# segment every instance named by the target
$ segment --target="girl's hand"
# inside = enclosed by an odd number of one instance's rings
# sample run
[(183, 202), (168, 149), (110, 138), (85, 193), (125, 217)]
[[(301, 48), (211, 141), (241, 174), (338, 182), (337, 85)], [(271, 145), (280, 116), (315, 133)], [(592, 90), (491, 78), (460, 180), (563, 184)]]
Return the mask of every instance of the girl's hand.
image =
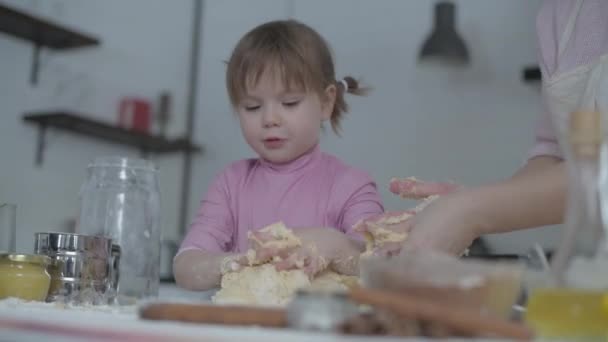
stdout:
[(314, 227), (310, 228), (304, 228), (294, 229), (294, 233), (300, 240), (302, 244), (291, 250), (285, 261), (274, 263), (278, 270), (302, 269), (311, 277), (328, 268), (337, 273), (349, 275), (354, 275), (358, 274), (358, 266), (359, 256), (362, 251), (362, 244), (356, 241), (351, 239), (345, 234), (333, 228), (325, 227)]
[(248, 255), (248, 260), (250, 264), (259, 264), (287, 258), (291, 253), (291, 251), (301, 246), (302, 242), (293, 230), (289, 229), (281, 222), (270, 225), (260, 230), (249, 232), (248, 236), (250, 248)]
[(254, 266), (270, 262), (274, 262), (285, 259), (290, 255), (291, 250), (301, 245), (300, 239), (293, 234), (291, 230), (287, 229), (281, 221), (274, 224), (253, 232), (249, 232), (248, 237), (250, 248), (246, 253), (232, 255), (224, 259), (221, 266), (222, 274), (239, 271), (242, 267), (249, 266)]
[(291, 230), (293, 237), (278, 236), (268, 233), (262, 230), (251, 233), (250, 238), (252, 251), (247, 259), (247, 256), (238, 258), (237, 263), (241, 266), (268, 263), (272, 264), (280, 271), (284, 270), (301, 269), (311, 277), (332, 266), (338, 272), (350, 274), (356, 273), (355, 269), (358, 259), (354, 260), (361, 251), (358, 245), (350, 240), (346, 235), (332, 228), (318, 227), (300, 228)]

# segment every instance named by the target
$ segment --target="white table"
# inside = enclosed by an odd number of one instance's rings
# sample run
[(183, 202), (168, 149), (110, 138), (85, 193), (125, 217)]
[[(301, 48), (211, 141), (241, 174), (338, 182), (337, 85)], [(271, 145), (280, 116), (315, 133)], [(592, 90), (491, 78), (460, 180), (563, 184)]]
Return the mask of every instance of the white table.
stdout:
[[(236, 340), (269, 342), (278, 341), (301, 342), (308, 341), (331, 342), (354, 341), (404, 341), (404, 339), (384, 338), (370, 338), (346, 336), (254, 327), (231, 327), (215, 325), (191, 324), (176, 322), (144, 321), (138, 318), (137, 307), (109, 308), (62, 308), (50, 303), (24, 303), (15, 299), (0, 300), (0, 341), (42, 341), (46, 342), (97, 341), (230, 341)], [(200, 292), (185, 291), (173, 285), (162, 284), (159, 294), (159, 300), (194, 303), (201, 302), (208, 302), (214, 291)], [(410, 341), (423, 341), (426, 339), (406, 339)]]

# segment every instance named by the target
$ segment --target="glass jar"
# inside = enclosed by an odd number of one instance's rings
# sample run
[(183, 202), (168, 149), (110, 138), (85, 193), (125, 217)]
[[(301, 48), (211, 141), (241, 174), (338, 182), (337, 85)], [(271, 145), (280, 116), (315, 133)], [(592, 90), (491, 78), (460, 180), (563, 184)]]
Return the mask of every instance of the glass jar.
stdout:
[(602, 215), (602, 205), (606, 206), (607, 198), (601, 198), (601, 175), (607, 171), (608, 165), (599, 157), (608, 142), (603, 136), (600, 113), (593, 111), (574, 112), (571, 117), (566, 159), (568, 179), (567, 187), (568, 191), (565, 225), (562, 240), (552, 260), (551, 278), (548, 283), (533, 290), (528, 303), (526, 319), (537, 331), (540, 336), (551, 338), (580, 338), (601, 339), (608, 335), (608, 253), (605, 229), (606, 225), (605, 219)]
[(554, 275), (559, 286), (565, 286), (581, 288), (608, 289), (608, 270), (603, 263), (608, 262), (608, 256), (606, 248), (606, 238), (604, 230), (605, 223), (602, 214), (602, 204), (600, 198), (600, 175), (607, 165), (602, 165), (600, 161), (600, 154), (603, 142), (600, 113), (596, 111), (581, 111), (572, 114), (570, 122), (569, 157), (566, 161), (568, 180), (568, 188), (567, 209), (565, 219), (565, 230), (562, 241), (554, 257), (553, 266)]
[(12, 253), (16, 251), (16, 205), (8, 203), (0, 203), (0, 253)]
[(50, 263), (51, 259), (45, 256), (38, 255), (12, 254), (4, 253), (0, 255), (0, 299), (14, 297), (26, 300), (44, 301), (47, 296), (51, 281), (51, 277), (47, 271), (47, 267)]
[(78, 223), (78, 230), (80, 234), (105, 236), (111, 238), (114, 243), (120, 246), (121, 254), (119, 265), (120, 277), (118, 281), (117, 298), (119, 304), (133, 304), (137, 299), (157, 296), (159, 285), (160, 251), (161, 234), (160, 225), (160, 199), (158, 179), (158, 171), (154, 164), (146, 160), (117, 157), (101, 157), (95, 159), (87, 168), (87, 177), (81, 188), (80, 197), (80, 213)]

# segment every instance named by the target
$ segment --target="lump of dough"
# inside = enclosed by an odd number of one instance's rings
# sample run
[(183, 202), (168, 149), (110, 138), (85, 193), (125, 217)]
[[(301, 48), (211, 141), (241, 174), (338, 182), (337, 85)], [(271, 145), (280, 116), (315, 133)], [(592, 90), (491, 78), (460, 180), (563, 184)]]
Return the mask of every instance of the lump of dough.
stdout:
[(305, 287), (311, 284), (307, 275), (302, 270), (277, 271), (273, 265), (268, 264), (258, 266), (246, 267), (239, 271), (226, 274), (222, 277), (221, 284), (221, 288), (211, 300), (216, 303), (229, 304), (257, 305), (270, 306), (281, 306), (287, 304), (297, 289)]
[(290, 301), (298, 290), (307, 288), (324, 291), (333, 291), (346, 290), (358, 283), (358, 277), (340, 275), (331, 271), (323, 271), (311, 281), (305, 273), (301, 270), (277, 271), (273, 265), (268, 264), (258, 266), (246, 267), (237, 272), (229, 273), (222, 277), (221, 288), (212, 299), (213, 303), (224, 304), (270, 306), (284, 306)]
[(301, 241), (293, 232), (293, 231), (286, 227), (283, 222), (277, 222), (261, 229), (258, 231), (269, 234), (275, 239), (273, 240), (264, 242), (257, 240), (253, 234), (249, 233), (249, 238), (251, 239), (263, 247), (269, 247), (273, 246), (280, 247), (296, 247), (301, 245)]
[[(301, 269), (282, 271), (277, 271), (274, 265), (266, 262), (260, 265), (253, 265), (256, 253), (250, 249), (247, 254), (250, 265), (235, 272), (230, 272), (223, 275), (221, 281), (221, 288), (212, 298), (213, 302), (221, 304), (276, 306), (284, 306), (292, 299), (297, 290), (307, 288), (326, 291), (345, 290), (358, 283), (358, 277), (340, 275), (334, 272), (326, 270), (317, 275), (312, 281)], [(262, 228), (261, 232), (272, 234), (275, 240), (265, 242), (256, 240), (254, 235), (250, 234), (250, 238), (263, 247), (282, 247), (301, 246), (301, 240), (281, 222)]]
[(315, 290), (324, 291), (342, 291), (347, 290), (356, 286), (359, 284), (359, 277), (355, 276), (351, 276), (339, 274), (335, 272), (325, 270), (327, 271), (322, 272), (314, 278), (311, 284), (308, 288)]
[[(257, 239), (256, 235), (249, 231), (248, 239), (257, 244), (261, 248), (271, 248), (273, 247), (279, 249), (296, 247), (301, 246), (301, 240), (288, 228), (287, 228), (283, 222), (278, 222), (260, 229), (258, 232), (271, 235), (274, 239), (269, 241), (261, 241)], [(255, 250), (249, 249), (246, 254), (250, 267), (255, 263), (265, 262), (268, 260), (257, 260)]]

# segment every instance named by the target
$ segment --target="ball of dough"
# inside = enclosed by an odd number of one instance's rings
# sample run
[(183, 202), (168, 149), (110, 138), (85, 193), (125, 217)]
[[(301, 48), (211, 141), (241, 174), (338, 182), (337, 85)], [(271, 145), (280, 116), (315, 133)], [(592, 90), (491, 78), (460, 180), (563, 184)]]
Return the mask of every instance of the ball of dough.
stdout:
[(273, 265), (268, 264), (258, 266), (246, 267), (237, 272), (229, 273), (222, 277), (221, 288), (212, 299), (213, 302), (221, 304), (255, 305), (264, 306), (283, 306), (288, 304), (298, 290), (306, 288), (324, 291), (344, 291), (358, 283), (358, 278), (353, 276), (344, 276), (331, 271), (325, 271), (319, 274), (311, 281), (305, 273), (301, 270), (277, 271)]

